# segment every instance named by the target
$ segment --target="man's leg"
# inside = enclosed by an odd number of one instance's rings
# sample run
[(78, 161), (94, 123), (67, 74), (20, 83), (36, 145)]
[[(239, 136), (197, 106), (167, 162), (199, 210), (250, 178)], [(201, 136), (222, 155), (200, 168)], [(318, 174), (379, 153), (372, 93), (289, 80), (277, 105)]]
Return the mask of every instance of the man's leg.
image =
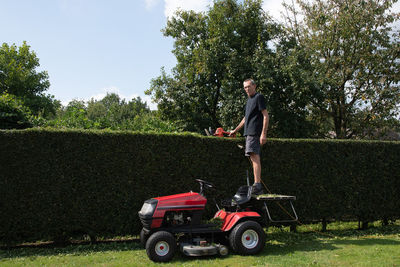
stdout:
[(254, 183), (261, 183), (261, 166), (260, 155), (255, 153), (250, 153), (250, 159), (252, 163), (253, 169), (254, 179)]
[(261, 170), (260, 149), (260, 140), (259, 136), (247, 136), (246, 139), (246, 148), (245, 155), (250, 157), (250, 160), (252, 164), (254, 177), (254, 183), (252, 187), (252, 194), (261, 194), (262, 192), (261, 177)]

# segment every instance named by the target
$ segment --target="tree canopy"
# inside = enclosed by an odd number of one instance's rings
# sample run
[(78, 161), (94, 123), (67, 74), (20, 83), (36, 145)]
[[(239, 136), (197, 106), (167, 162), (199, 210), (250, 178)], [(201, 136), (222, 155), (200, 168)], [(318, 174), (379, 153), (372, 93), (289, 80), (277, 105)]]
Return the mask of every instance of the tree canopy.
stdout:
[(121, 99), (118, 94), (112, 93), (108, 93), (105, 97), (100, 100), (92, 99), (86, 102), (82, 100), (73, 100), (69, 102), (67, 106), (58, 108), (56, 119), (45, 121), (41, 126), (48, 126), (58, 128), (93, 129), (129, 130), (134, 131), (144, 131), (168, 132), (181, 131), (174, 123), (159, 118), (157, 111), (151, 111), (145, 102), (142, 102), (140, 97), (134, 98), (127, 102), (125, 99)]
[[(390, 13), (390, 7), (398, 0), (315, 0), (311, 2), (303, 0), (295, 0), (299, 8), (293, 6), (287, 6), (288, 13), (287, 20), (287, 35), (296, 41), (298, 49), (292, 50), (289, 56), (305, 58), (306, 64), (298, 64), (302, 72), (302, 76), (306, 78), (306, 84), (297, 86), (297, 90), (304, 90), (303, 86), (315, 89), (309, 99), (310, 120), (320, 121), (321, 126), (334, 132), (337, 138), (363, 137), (374, 128), (381, 127), (392, 123), (399, 113), (400, 88), (399, 84), (400, 54), (400, 45), (399, 31), (394, 31), (391, 26), (395, 21), (399, 22), (399, 15)], [(303, 18), (299, 18), (299, 13)]]
[(257, 65), (257, 54), (268, 55), (272, 53), (268, 43), (277, 35), (278, 29), (261, 8), (261, 1), (244, 1), (241, 5), (233, 0), (215, 1), (213, 7), (206, 13), (196, 13), (192, 11), (179, 11), (168, 22), (163, 35), (175, 38), (174, 51), (177, 60), (177, 64), (173, 71), (172, 77), (167, 75), (163, 69), (160, 77), (154, 78), (147, 93), (152, 95), (163, 117), (182, 122), (186, 130), (199, 131), (209, 127), (218, 127), (222, 125), (233, 127), (243, 116), (243, 106), (246, 99), (242, 84), (245, 79), (256, 75)]
[(30, 50), (30, 46), (24, 41), (23, 44), (19, 47), (5, 43), (4, 42), (0, 48), (0, 93), (6, 92), (15, 96), (21, 100), (24, 104), (31, 111), (33, 115), (39, 115), (47, 117), (55, 113), (55, 111), (57, 104), (54, 99), (54, 97), (45, 93), (49, 88), (50, 84), (48, 74), (46, 71), (38, 71), (37, 69), (40, 65), (39, 60), (35, 52)]
[(29, 110), (13, 95), (4, 92), (0, 94), (0, 129), (22, 129), (32, 127), (32, 117)]
[(168, 22), (163, 35), (175, 38), (174, 51), (177, 63), (170, 76), (162, 68), (160, 76), (152, 80), (151, 87), (146, 93), (151, 95), (163, 117), (180, 122), (186, 130), (199, 131), (210, 126), (234, 127), (243, 116), (243, 109), (246, 97), (242, 89), (242, 81), (247, 78), (254, 78), (258, 85), (258, 90), (265, 95), (271, 118), (271, 134), (280, 137), (321, 137), (334, 136), (338, 138), (364, 137), (373, 128), (394, 125), (399, 109), (399, 33), (391, 28), (392, 23), (398, 21), (399, 16), (388, 12), (395, 0), (361, 0), (353, 1), (333, 0), (297, 1), (298, 7), (287, 5), (287, 24), (277, 24), (261, 9), (261, 1), (255, 0), (236, 1), (232, 0), (216, 0), (208, 12), (179, 11)]

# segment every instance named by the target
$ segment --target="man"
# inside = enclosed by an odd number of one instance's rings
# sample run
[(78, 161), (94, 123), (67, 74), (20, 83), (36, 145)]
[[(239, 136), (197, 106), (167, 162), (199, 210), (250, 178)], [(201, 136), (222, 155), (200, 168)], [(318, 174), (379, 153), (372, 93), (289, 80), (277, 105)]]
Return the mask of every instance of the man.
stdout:
[(246, 142), (245, 155), (250, 157), (253, 169), (254, 177), (254, 183), (252, 189), (253, 194), (262, 194), (261, 175), (261, 162), (260, 158), (261, 146), (265, 144), (267, 139), (267, 133), (269, 120), (269, 116), (266, 108), (264, 96), (257, 92), (256, 91), (256, 85), (253, 79), (248, 79), (243, 82), (244, 89), (248, 96), (248, 99), (246, 105), (245, 116), (239, 124), (230, 134), (234, 134), (244, 126), (244, 135), (246, 138)]

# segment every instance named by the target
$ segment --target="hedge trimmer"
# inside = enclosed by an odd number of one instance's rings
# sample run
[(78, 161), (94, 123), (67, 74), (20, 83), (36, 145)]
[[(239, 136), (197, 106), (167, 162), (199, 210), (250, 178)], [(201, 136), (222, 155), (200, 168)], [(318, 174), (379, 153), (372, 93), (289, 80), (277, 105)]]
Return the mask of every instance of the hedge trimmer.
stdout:
[(236, 137), (236, 134), (230, 134), (230, 132), (224, 131), (225, 130), (221, 127), (217, 128), (214, 133), (214, 130), (213, 132), (210, 126), (209, 129), (204, 129), (206, 133), (207, 136), (211, 136), (224, 137), (232, 137), (232, 138)]

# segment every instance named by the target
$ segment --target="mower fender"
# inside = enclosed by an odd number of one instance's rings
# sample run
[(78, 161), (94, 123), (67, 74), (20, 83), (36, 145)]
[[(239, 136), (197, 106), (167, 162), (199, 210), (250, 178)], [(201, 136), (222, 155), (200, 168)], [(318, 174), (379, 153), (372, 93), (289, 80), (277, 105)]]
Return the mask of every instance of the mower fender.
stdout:
[(219, 210), (215, 215), (215, 217), (219, 217), (223, 220), (223, 224), (221, 228), (222, 231), (230, 231), (239, 221), (246, 220), (254, 220), (258, 221), (261, 217), (258, 213), (253, 211), (233, 212), (227, 212), (223, 210)]

